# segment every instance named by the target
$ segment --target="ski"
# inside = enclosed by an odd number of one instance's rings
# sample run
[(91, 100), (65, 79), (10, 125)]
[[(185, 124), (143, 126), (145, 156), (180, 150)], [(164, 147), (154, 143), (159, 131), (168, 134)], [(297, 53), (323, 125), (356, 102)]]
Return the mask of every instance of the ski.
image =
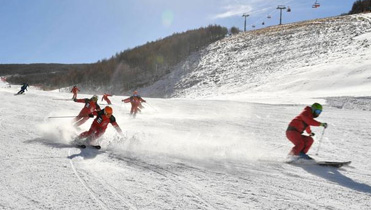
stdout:
[[(101, 146), (97, 145), (96, 146), (90, 145), (88, 146), (94, 148), (98, 150), (101, 149)], [(87, 148), (87, 146), (82, 144), (83, 145), (76, 145), (77, 147), (83, 149)]]
[(84, 144), (80, 145), (76, 145), (77, 148), (80, 148), (85, 149), (86, 147), (86, 145), (82, 145)]
[(334, 167), (339, 168), (343, 166), (349, 165), (352, 162), (350, 161), (345, 161), (341, 162), (335, 161), (316, 161), (316, 164), (321, 166)]
[(332, 167), (339, 168), (343, 166), (349, 165), (352, 162), (350, 161), (319, 161), (312, 159), (304, 159), (300, 158), (296, 160), (287, 161), (285, 162), (289, 164), (300, 165), (315, 165), (327, 167)]

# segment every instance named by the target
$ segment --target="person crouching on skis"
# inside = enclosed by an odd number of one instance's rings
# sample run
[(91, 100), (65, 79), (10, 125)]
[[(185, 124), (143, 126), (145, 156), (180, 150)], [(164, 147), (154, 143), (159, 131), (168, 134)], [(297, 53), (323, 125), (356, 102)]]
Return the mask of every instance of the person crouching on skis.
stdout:
[[(311, 107), (306, 106), (302, 112), (290, 122), (288, 127), (286, 131), (286, 135), (289, 140), (295, 145), (290, 152), (288, 156), (295, 157), (299, 157), (305, 159), (311, 159), (306, 153), (308, 152), (313, 142), (312, 136), (314, 136), (309, 126), (322, 126), (327, 129), (327, 123), (322, 123), (313, 119), (316, 118), (321, 114), (322, 110), (322, 106), (318, 103), (314, 103)], [(304, 129), (310, 136), (303, 135)]]
[(93, 98), (87, 99), (89, 98), (81, 99), (74, 99), (75, 102), (81, 103), (85, 103), (84, 107), (80, 112), (75, 118), (74, 121), (74, 125), (77, 127), (81, 125), (86, 122), (89, 118), (93, 116), (93, 112), (101, 110), (99, 105), (97, 104), (98, 98), (99, 97), (95, 95), (91, 97)]
[[(86, 139), (86, 143), (93, 146), (98, 149), (100, 149), (100, 147), (97, 143), (98, 138), (102, 136), (104, 134), (107, 127), (110, 122), (112, 125), (120, 135), (123, 135), (122, 131), (118, 124), (117, 123), (115, 118), (113, 115), (113, 110), (111, 107), (107, 106), (102, 110), (101, 111), (97, 111), (93, 113), (96, 117), (93, 122), (89, 130), (82, 133), (78, 136), (78, 140), (85, 139)], [(86, 148), (85, 144), (83, 144), (79, 147)]]
[(131, 104), (131, 109), (130, 114), (133, 115), (134, 118), (139, 110), (140, 112), (140, 108), (142, 108), (141, 102), (147, 102), (143, 99), (142, 99), (140, 95), (139, 96), (137, 91), (134, 91), (133, 95), (126, 99), (122, 100), (125, 104), (126, 103), (130, 102)]
[(23, 83), (21, 89), (16, 95), (22, 94), (26, 91), (28, 86), (29, 86), (27, 83)]

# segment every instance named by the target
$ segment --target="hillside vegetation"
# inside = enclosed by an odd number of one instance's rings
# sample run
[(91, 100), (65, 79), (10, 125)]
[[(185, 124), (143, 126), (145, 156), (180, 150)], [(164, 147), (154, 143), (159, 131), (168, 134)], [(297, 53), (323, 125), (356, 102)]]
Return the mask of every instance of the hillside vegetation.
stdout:
[[(13, 84), (20, 84), (26, 82), (32, 85), (41, 85), (50, 83), (51, 75), (54, 77), (59, 77), (64, 76), (67, 72), (78, 71), (82, 70), (82, 69), (86, 68), (87, 64), (43, 64), (0, 64), (0, 76), (7, 76), (7, 81)], [(72, 84), (75, 81), (71, 81)]]
[(371, 10), (371, 0), (358, 0), (354, 2), (351, 10), (349, 13), (350, 14), (355, 14), (359, 13), (370, 12)]
[(17, 83), (27, 80), (29, 84), (40, 83), (47, 89), (64, 87), (77, 84), (83, 92), (110, 92), (115, 94), (122, 93), (126, 91), (150, 85), (166, 74), (170, 73), (174, 66), (186, 58), (191, 54), (218, 40), (224, 38), (228, 30), (220, 26), (208, 26), (208, 27), (192, 30), (182, 33), (178, 33), (160, 40), (154, 41), (133, 49), (129, 49), (117, 54), (111, 58), (102, 60), (92, 64), (84, 65), (82, 69), (72, 68), (60, 74), (50, 71), (44, 71), (41, 80), (38, 76), (34, 77), (30, 75), (19, 75), (8, 78), (8, 82)]

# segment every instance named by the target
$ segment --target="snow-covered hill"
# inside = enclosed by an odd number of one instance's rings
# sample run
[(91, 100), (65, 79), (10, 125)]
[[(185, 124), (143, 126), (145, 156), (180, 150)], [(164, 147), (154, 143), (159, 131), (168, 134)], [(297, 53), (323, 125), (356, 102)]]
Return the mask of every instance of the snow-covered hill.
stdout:
[[(0, 125), (1, 146), (0, 159), (0, 209), (200, 209), (242, 209), (315, 209), (370, 210), (371, 179), (370, 148), (371, 104), (368, 81), (371, 73), (368, 69), (371, 52), (368, 44), (371, 34), (370, 15), (364, 14), (300, 23), (245, 33), (218, 42), (191, 58), (170, 75), (149, 89), (142, 89), (149, 94), (175, 96), (180, 98), (164, 99), (148, 98), (142, 113), (133, 120), (128, 113), (130, 107), (120, 101), (126, 96), (112, 96), (114, 114), (125, 135), (121, 138), (110, 125), (100, 141), (101, 150), (76, 148), (69, 143), (81, 132), (90, 128), (91, 119), (77, 130), (71, 125), (71, 116), (75, 116), (84, 105), (67, 100), (73, 96), (69, 93), (56, 91), (43, 91), (31, 86), (25, 95), (14, 95), (21, 87), (0, 83), (1, 112)], [(308, 164), (296, 165), (284, 163), (285, 157), (293, 145), (284, 137), (287, 125), (304, 107), (316, 101), (324, 104), (324, 110), (318, 120), (330, 124), (325, 133), (322, 128), (314, 127), (315, 141), (309, 154), (319, 160), (352, 160), (352, 165), (338, 169)], [(79, 95), (79, 99), (92, 95)], [(58, 116), (68, 118), (48, 118)]]
[(178, 66), (176, 70), (151, 87), (144, 90), (147, 95), (174, 97), (200, 97), (245, 99), (258, 101), (262, 98), (279, 98), (281, 99), (302, 96), (308, 97), (342, 96), (356, 95), (360, 96), (369, 95), (371, 71), (367, 71), (371, 64), (370, 57), (371, 49), (370, 45), (371, 35), (371, 14), (362, 14), (361, 15), (343, 16), (271, 27), (259, 30), (242, 33), (217, 42), (191, 57), (186, 61)]

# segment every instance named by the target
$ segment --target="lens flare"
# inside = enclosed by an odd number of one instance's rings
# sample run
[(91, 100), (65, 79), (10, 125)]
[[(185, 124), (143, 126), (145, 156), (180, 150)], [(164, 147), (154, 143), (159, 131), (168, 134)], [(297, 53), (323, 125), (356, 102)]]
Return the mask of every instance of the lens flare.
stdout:
[(165, 27), (169, 27), (171, 26), (173, 22), (174, 16), (173, 12), (169, 10), (167, 10), (163, 12), (162, 15), (162, 23)]

